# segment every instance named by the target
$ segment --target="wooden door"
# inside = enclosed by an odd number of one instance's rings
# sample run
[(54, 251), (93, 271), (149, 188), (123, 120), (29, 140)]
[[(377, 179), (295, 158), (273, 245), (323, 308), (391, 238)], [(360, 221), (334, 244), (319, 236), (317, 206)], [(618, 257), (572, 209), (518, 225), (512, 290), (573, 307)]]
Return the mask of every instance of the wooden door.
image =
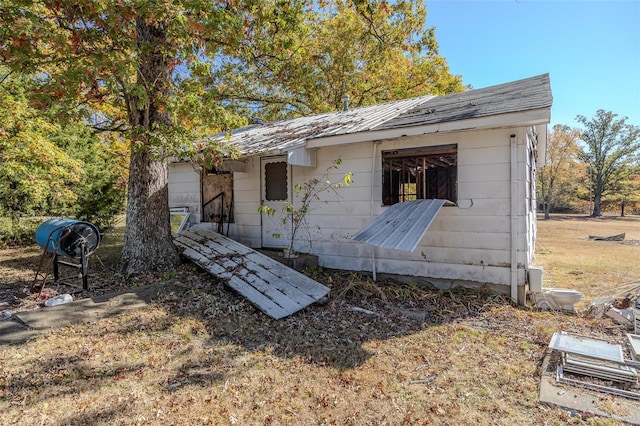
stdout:
[(223, 173), (207, 172), (203, 171), (201, 184), (202, 190), (202, 222), (212, 222), (220, 224), (225, 223), (233, 223), (233, 175), (230, 173)]

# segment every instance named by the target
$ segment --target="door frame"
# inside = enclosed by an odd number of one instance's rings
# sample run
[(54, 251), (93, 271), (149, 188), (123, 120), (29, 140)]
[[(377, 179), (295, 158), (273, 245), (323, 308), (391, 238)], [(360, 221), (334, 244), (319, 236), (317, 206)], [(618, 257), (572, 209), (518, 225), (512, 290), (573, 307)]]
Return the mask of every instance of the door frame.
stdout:
[[(290, 201), (292, 196), (292, 168), (287, 159), (287, 155), (260, 156), (260, 204), (261, 208), (269, 204), (275, 211), (274, 215), (270, 216), (261, 211), (260, 214), (260, 228), (261, 248), (282, 249), (289, 247), (289, 238), (286, 230), (279, 224), (283, 215), (282, 210), (283, 203)], [(286, 199), (281, 201), (277, 201), (268, 203), (266, 199), (266, 164), (282, 162), (286, 163), (287, 180)], [(280, 234), (280, 238), (276, 238), (268, 234), (279, 227), (282, 227)]]

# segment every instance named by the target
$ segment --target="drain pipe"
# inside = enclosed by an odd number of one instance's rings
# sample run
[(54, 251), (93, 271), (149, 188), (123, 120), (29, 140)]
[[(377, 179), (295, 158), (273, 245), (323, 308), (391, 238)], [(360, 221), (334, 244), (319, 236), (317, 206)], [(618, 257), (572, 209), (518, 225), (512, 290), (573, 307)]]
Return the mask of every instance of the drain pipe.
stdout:
[(511, 200), (510, 213), (510, 225), (511, 247), (511, 277), (510, 281), (511, 289), (511, 299), (516, 305), (518, 302), (518, 291), (517, 287), (518, 283), (517, 256), (517, 223), (518, 225), (517, 210), (518, 205), (517, 200), (518, 187), (517, 184), (518, 175), (517, 177), (517, 142), (516, 135), (512, 134), (510, 137), (510, 157), (511, 161), (510, 176), (510, 196)]
[[(375, 140), (372, 146), (373, 146), (372, 158), (371, 179), (370, 209), (370, 216), (369, 223), (373, 222), (374, 206), (374, 198), (375, 170), (377, 145), (381, 142)], [(372, 266), (372, 277), (374, 281), (377, 281), (376, 266), (375, 249), (375, 245), (370, 245)]]

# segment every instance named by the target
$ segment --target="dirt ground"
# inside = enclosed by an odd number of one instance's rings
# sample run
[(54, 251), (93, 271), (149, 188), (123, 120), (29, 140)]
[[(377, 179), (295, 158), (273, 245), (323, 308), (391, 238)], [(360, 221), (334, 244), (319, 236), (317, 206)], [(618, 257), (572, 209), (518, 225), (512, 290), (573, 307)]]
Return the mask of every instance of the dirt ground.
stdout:
[[(278, 321), (269, 319), (246, 300), (209, 275), (186, 263), (171, 274), (126, 277), (117, 274), (117, 243), (106, 242), (90, 261), (89, 291), (60, 284), (48, 283), (43, 294), (72, 293), (76, 299), (161, 282), (168, 284), (156, 303), (140, 311), (90, 324), (64, 327), (20, 346), (0, 348), (0, 409), (7, 424), (283, 424), (389, 425), (402, 424), (620, 424), (615, 421), (585, 413), (571, 412), (539, 404), (538, 395), (542, 363), (552, 332), (565, 331), (622, 342), (625, 332), (607, 319), (595, 319), (512, 306), (507, 297), (490, 292), (460, 289), (439, 291), (411, 284), (373, 282), (367, 275), (326, 271), (313, 277), (331, 288), (329, 300)], [(36, 247), (0, 250), (0, 312), (39, 309), (45, 298), (29, 292), (41, 253)], [(551, 222), (540, 227), (548, 260), (563, 247), (547, 236), (554, 235)], [(603, 410), (614, 413), (620, 409), (615, 397), (594, 394), (594, 399)]]
[(118, 291), (128, 290), (132, 283), (117, 275), (117, 264), (111, 261), (105, 265), (98, 256), (89, 256), (89, 267), (90, 275), (88, 283), (89, 291), (82, 290), (82, 282), (76, 269), (60, 266), (61, 281), (57, 282), (53, 280), (51, 261), (48, 255), (42, 264), (42, 272), (48, 272), (48, 278), (44, 287), (42, 285), (44, 280), (41, 274), (35, 277), (41, 263), (43, 251), (36, 246), (0, 249), (0, 312), (18, 312), (40, 308), (48, 298), (59, 294), (69, 293), (76, 299), (81, 299)]
[[(161, 281), (175, 283), (177, 291), (186, 292), (219, 287), (223, 289), (222, 294), (230, 305), (247, 303), (231, 290), (225, 290), (220, 282), (191, 264), (185, 263), (176, 272), (127, 278), (119, 273), (116, 257), (100, 257), (100, 252), (90, 257), (88, 290), (83, 290), (81, 281), (75, 269), (60, 267), (61, 281), (54, 281), (51, 272), (43, 288), (42, 274), (36, 275), (42, 260), (42, 250), (35, 246), (0, 250), (0, 312), (21, 312), (26, 310), (41, 309), (48, 298), (68, 292), (76, 300), (122, 291)], [(456, 318), (464, 318), (494, 306), (509, 305), (508, 297), (490, 292), (461, 289), (445, 292), (434, 290), (419, 285), (394, 282), (373, 282), (367, 274), (330, 271), (313, 274), (313, 278), (332, 288), (332, 299), (344, 303), (354, 303), (379, 309), (389, 309), (433, 323), (439, 323)], [(44, 265), (41, 269), (51, 271), (50, 257), (46, 256)], [(261, 315), (257, 310), (256, 315)]]

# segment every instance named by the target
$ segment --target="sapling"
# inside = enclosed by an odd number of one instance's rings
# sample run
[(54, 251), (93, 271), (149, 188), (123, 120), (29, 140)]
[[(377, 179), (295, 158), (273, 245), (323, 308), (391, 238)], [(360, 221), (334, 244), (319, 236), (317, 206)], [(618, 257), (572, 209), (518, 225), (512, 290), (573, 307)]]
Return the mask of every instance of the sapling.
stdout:
[[(315, 202), (321, 202), (321, 195), (328, 192), (338, 193), (340, 189), (350, 185), (353, 179), (352, 172), (347, 172), (339, 182), (332, 182), (330, 178), (331, 172), (338, 169), (342, 162), (340, 157), (331, 163), (320, 177), (315, 177), (294, 185), (294, 199), (286, 202), (282, 208), (282, 225), (286, 227), (290, 227), (288, 246), (285, 251), (290, 258), (296, 256), (295, 245), (296, 241), (300, 238), (300, 233), (306, 229), (310, 248), (312, 245), (311, 233), (308, 218), (309, 213), (313, 210), (312, 204)], [(268, 206), (260, 206), (259, 211), (271, 216), (275, 216), (276, 210)], [(282, 234), (274, 233), (273, 238), (280, 238)]]

